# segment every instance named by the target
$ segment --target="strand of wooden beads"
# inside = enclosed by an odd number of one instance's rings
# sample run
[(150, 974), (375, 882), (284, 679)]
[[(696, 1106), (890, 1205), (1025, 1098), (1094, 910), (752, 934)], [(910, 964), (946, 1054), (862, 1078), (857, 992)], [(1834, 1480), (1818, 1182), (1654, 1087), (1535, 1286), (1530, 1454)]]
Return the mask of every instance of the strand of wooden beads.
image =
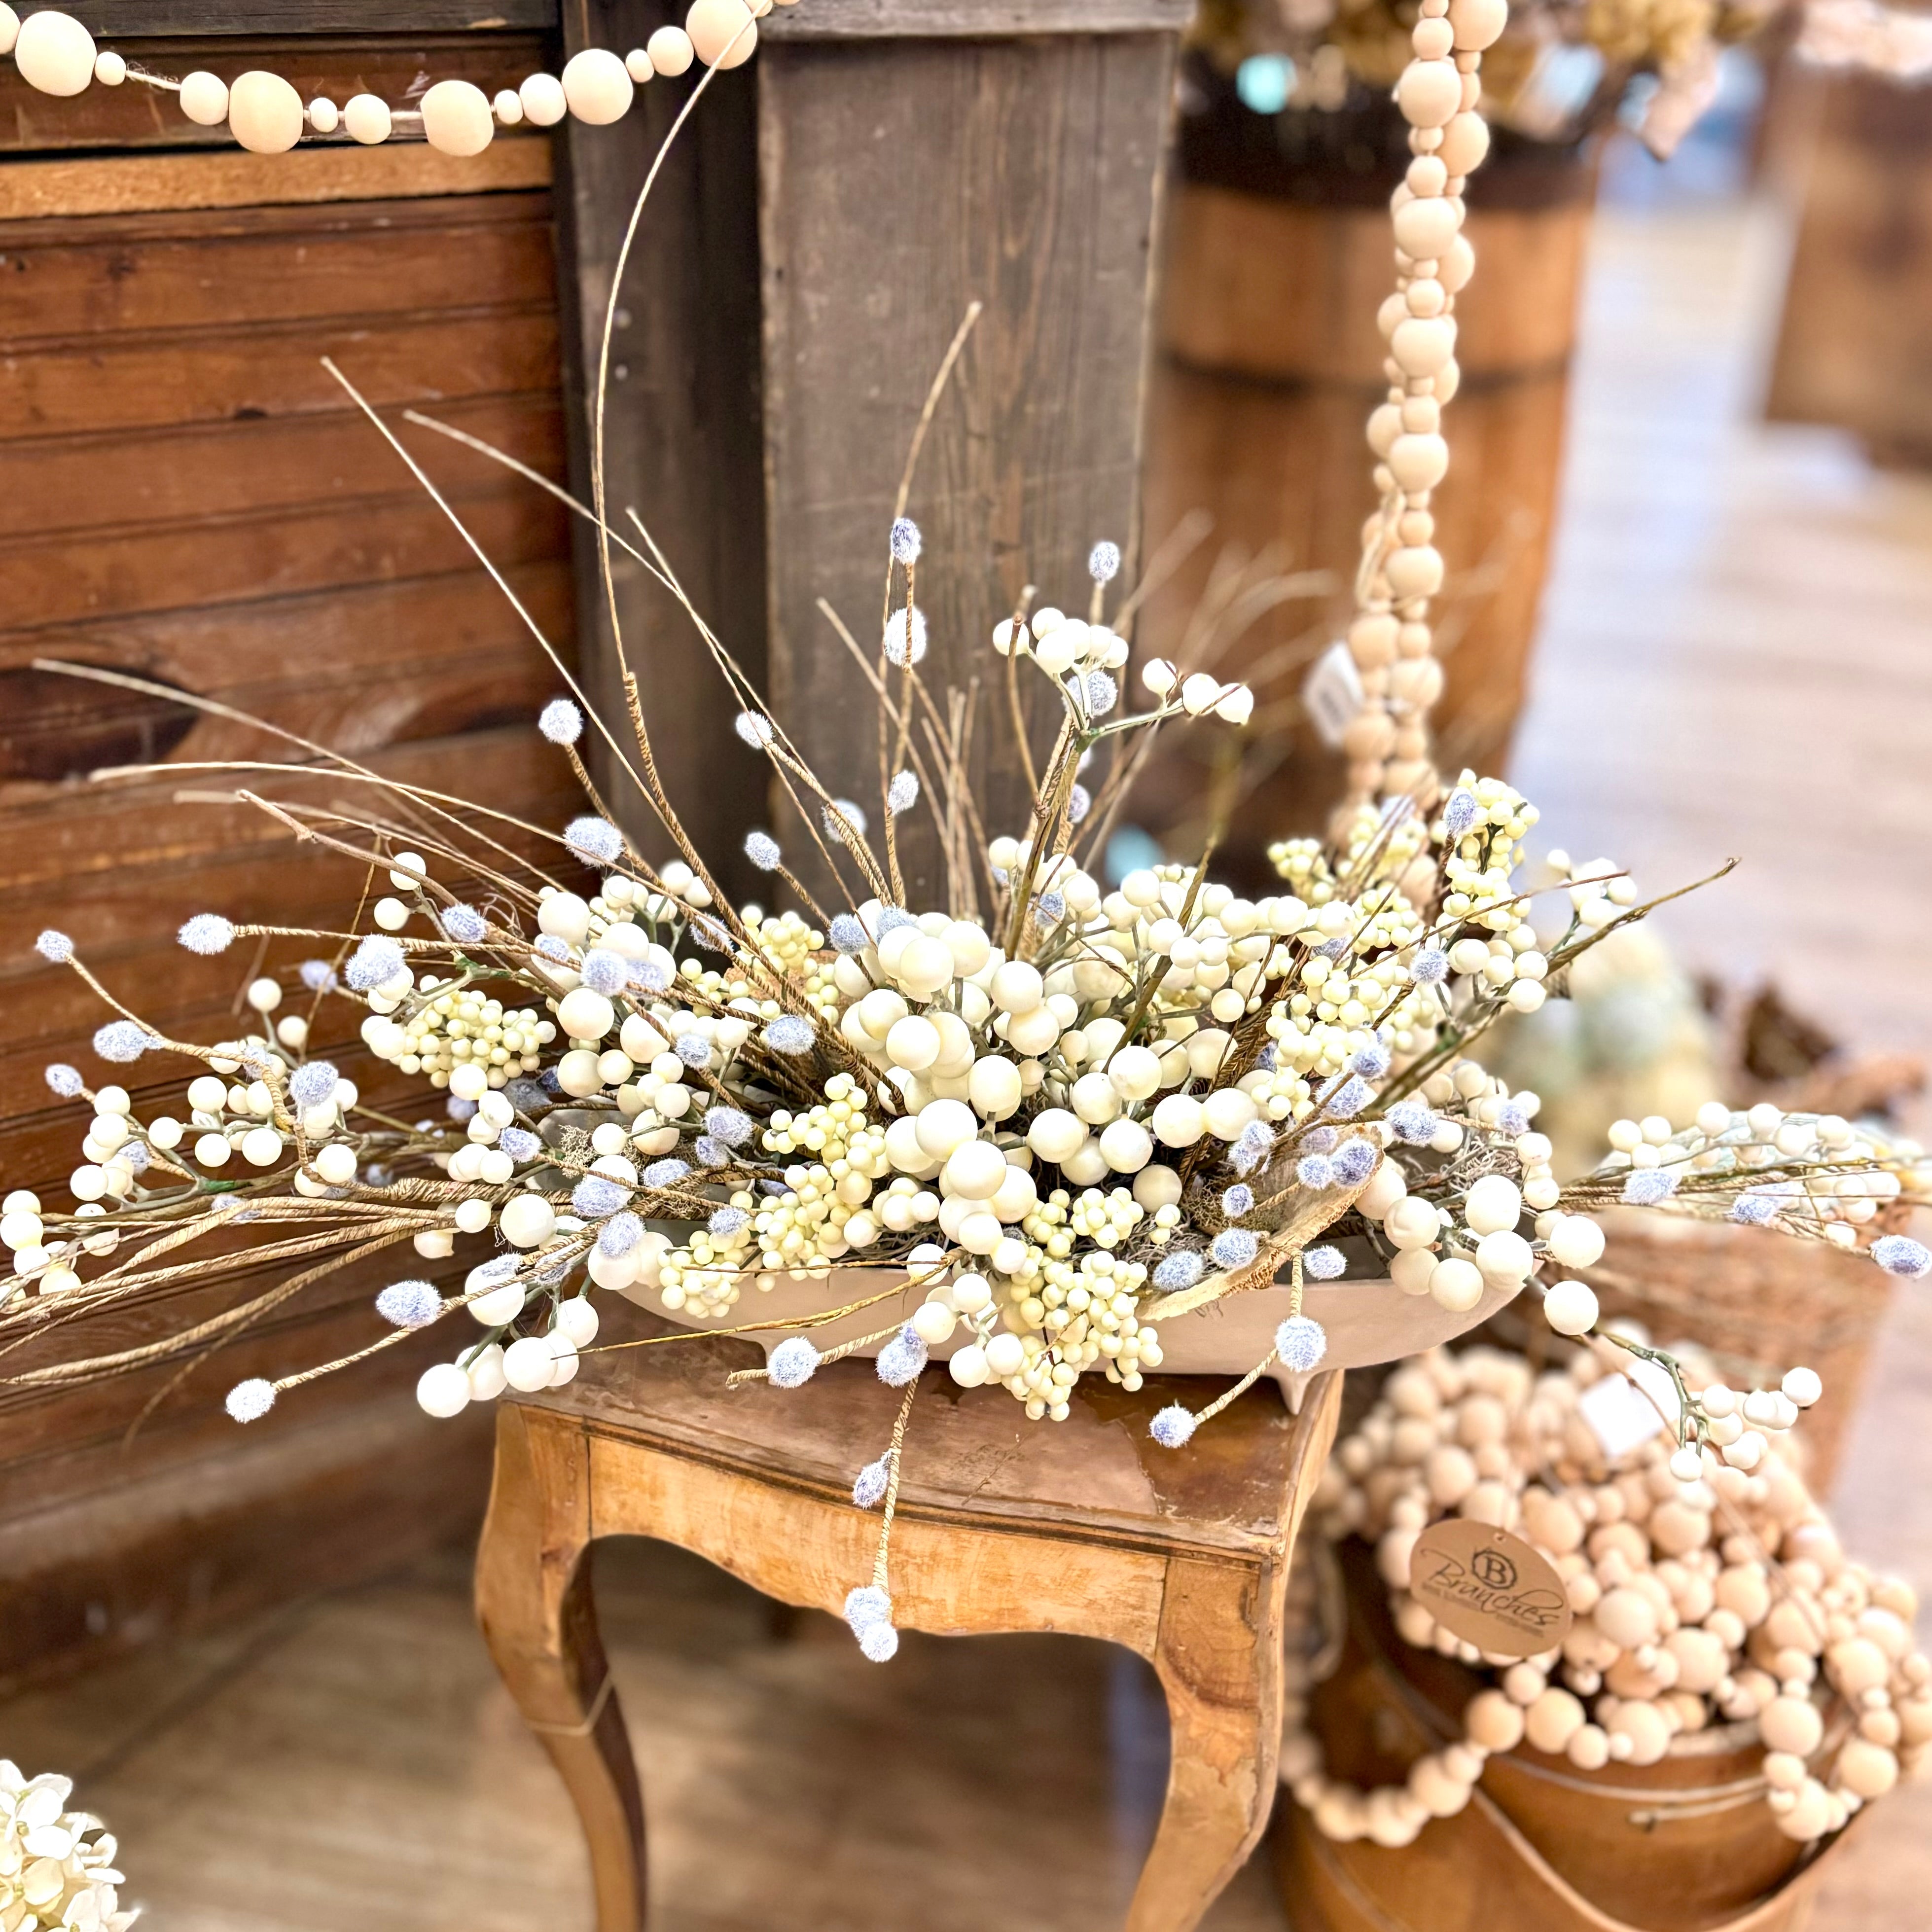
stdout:
[[(1466, 1806), (1488, 1756), (1524, 1745), (1591, 1772), (1613, 1760), (1641, 1767), (1662, 1759), (1676, 1736), (1720, 1721), (1755, 1725), (1763, 1747), (1764, 1800), (1784, 1836), (1807, 1844), (1840, 1829), (1863, 1804), (1886, 1795), (1932, 1744), (1932, 1666), (1912, 1646), (1917, 1600), (1909, 1586), (1848, 1560), (1782, 1444), (1742, 1466), (1714, 1448), (1674, 1448), (1667, 1431), (1615, 1459), (1602, 1454), (1588, 1418), (1586, 1392), (1612, 1371), (1604, 1343), (1538, 1376), (1522, 1358), (1484, 1348), (1437, 1352), (1403, 1364), (1356, 1430), (1340, 1444), (1310, 1506), (1320, 1535), (1371, 1541), (1402, 1640), (1495, 1673), (1465, 1708), (1463, 1738), (1416, 1761), (1404, 1784), (1365, 1792), (1329, 1778), (1306, 1714), (1318, 1667), (1289, 1655), (1280, 1776), (1326, 1838), (1400, 1846)], [(1562, 1576), (1576, 1619), (1558, 1647), (1526, 1660), (1487, 1656), (1447, 1630), (1408, 1589), (1412, 1552), (1429, 1523), (1452, 1514), (1514, 1531), (1542, 1552)], [(1736, 1394), (1706, 1383), (1707, 1406), (1735, 1406)]]
[(1489, 130), (1478, 110), (1481, 53), (1501, 35), (1508, 16), (1508, 0), (1422, 0), (1411, 40), (1414, 56), (1396, 85), (1394, 100), (1411, 128), (1412, 163), (1390, 202), (1396, 244), (1396, 287), (1378, 315), (1388, 349), (1388, 398), (1370, 416), (1367, 428), (1381, 502), (1364, 526), (1355, 616), (1347, 640), (1364, 692), (1360, 709), (1344, 732), (1349, 796), (1337, 824), (1348, 823), (1360, 803), (1388, 794), (1414, 794), (1430, 803), (1440, 785), (1430, 758), (1426, 716), (1441, 692), (1442, 671), (1432, 654), (1429, 607), (1444, 574), (1429, 501), (1449, 467), (1441, 412), (1456, 390), (1455, 298), (1472, 274), (1474, 255), (1462, 232), (1465, 183), (1488, 152)]
[(10, 54), (22, 77), (38, 91), (58, 97), (76, 96), (93, 82), (116, 87), (131, 82), (176, 94), (184, 116), (201, 126), (226, 126), (239, 146), (257, 153), (285, 153), (305, 137), (345, 138), (364, 146), (418, 135), (438, 151), (461, 158), (478, 154), (490, 145), (497, 125), (554, 125), (568, 114), (590, 125), (619, 121), (632, 106), (636, 89), (658, 75), (680, 76), (696, 64), (734, 68), (751, 58), (758, 40), (757, 19), (796, 0), (693, 0), (683, 27), (666, 24), (624, 57), (600, 47), (580, 50), (556, 75), (539, 72), (491, 97), (470, 82), (450, 78), (431, 85), (411, 108), (394, 108), (376, 94), (358, 92), (342, 105), (326, 95), (305, 102), (286, 78), (266, 70), (249, 70), (229, 82), (204, 70), (177, 79), (145, 71), (112, 50), (100, 50), (80, 20), (50, 9), (20, 19), (14, 8), (0, 0), (0, 53)]

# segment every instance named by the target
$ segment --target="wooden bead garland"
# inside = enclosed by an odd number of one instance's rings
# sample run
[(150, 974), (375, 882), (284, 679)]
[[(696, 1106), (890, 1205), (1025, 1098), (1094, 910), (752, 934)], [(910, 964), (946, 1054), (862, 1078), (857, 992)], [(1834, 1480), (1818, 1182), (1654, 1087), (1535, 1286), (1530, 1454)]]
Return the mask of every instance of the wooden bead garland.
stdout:
[(1364, 526), (1355, 616), (1346, 640), (1364, 694), (1360, 711), (1343, 733), (1349, 795), (1336, 823), (1346, 825), (1359, 806), (1388, 792), (1432, 801), (1441, 785), (1430, 755), (1426, 716), (1442, 691), (1442, 673), (1432, 658), (1428, 610), (1444, 578), (1428, 503), (1448, 468), (1448, 447), (1442, 434), (1442, 408), (1456, 392), (1455, 298), (1473, 272), (1474, 255), (1462, 233), (1466, 180), (1487, 153), (1489, 131), (1477, 109), (1481, 53), (1499, 37), (1508, 18), (1506, 0), (1421, 0), (1408, 63), (1394, 87), (1394, 102), (1410, 127), (1411, 164), (1390, 202), (1398, 270), (1396, 290), (1378, 317), (1388, 346), (1388, 399), (1370, 414), (1367, 429), (1381, 502)]
[[(1340, 1444), (1312, 1503), (1321, 1534), (1372, 1540), (1397, 1632), (1408, 1644), (1491, 1667), (1496, 1679), (1466, 1707), (1465, 1738), (1418, 1761), (1404, 1786), (1365, 1793), (1328, 1779), (1306, 1717), (1312, 1675), (1305, 1659), (1291, 1654), (1280, 1776), (1325, 1837), (1400, 1846), (1466, 1806), (1488, 1755), (1527, 1744), (1588, 1772), (1614, 1760), (1640, 1766), (1661, 1760), (1675, 1736), (1720, 1721), (1755, 1724), (1764, 1746), (1765, 1799), (1784, 1836), (1808, 1844), (1834, 1832), (1922, 1760), (1932, 1739), (1932, 1665), (1912, 1647), (1916, 1598), (1908, 1585), (1849, 1562), (1782, 1446), (1747, 1472), (1706, 1451), (1693, 1479), (1667, 1432), (1616, 1460), (1604, 1455), (1579, 1399), (1608, 1371), (1592, 1349), (1538, 1376), (1522, 1357), (1481, 1348), (1415, 1358), (1395, 1372), (1360, 1426)], [(1557, 1648), (1528, 1660), (1485, 1656), (1438, 1625), (1425, 1605), (1407, 1593), (1411, 1552), (1428, 1523), (1450, 1514), (1498, 1525), (1535, 1545), (1564, 1575), (1576, 1621)], [(1743, 1406), (1769, 1413), (1762, 1395)]]
[(229, 83), (202, 70), (176, 80), (132, 66), (118, 52), (100, 50), (82, 22), (57, 10), (37, 11), (22, 22), (14, 8), (0, 0), (0, 53), (11, 53), (21, 76), (38, 91), (56, 96), (76, 96), (94, 81), (112, 87), (130, 80), (176, 94), (184, 116), (202, 126), (227, 124), (238, 146), (261, 154), (286, 152), (308, 135), (376, 145), (399, 134), (420, 134), (430, 146), (454, 158), (470, 158), (487, 148), (498, 125), (554, 126), (568, 114), (589, 125), (618, 122), (632, 107), (636, 89), (658, 74), (674, 78), (698, 64), (727, 69), (742, 65), (756, 50), (758, 18), (797, 0), (693, 0), (683, 26), (664, 26), (627, 56), (591, 47), (574, 54), (559, 76), (540, 73), (490, 98), (470, 82), (452, 78), (433, 84), (416, 109), (396, 109), (370, 94), (356, 94), (342, 107), (326, 96), (305, 104), (282, 76), (255, 70)]

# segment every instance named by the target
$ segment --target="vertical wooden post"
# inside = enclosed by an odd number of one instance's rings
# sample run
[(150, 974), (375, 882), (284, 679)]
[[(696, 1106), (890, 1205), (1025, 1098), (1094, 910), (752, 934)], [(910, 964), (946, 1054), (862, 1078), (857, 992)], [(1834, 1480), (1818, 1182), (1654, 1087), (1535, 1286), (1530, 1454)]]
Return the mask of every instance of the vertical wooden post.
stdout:
[[(825, 598), (868, 652), (877, 648), (888, 527), (911, 437), (933, 376), (970, 302), (986, 308), (928, 438), (910, 508), (925, 530), (932, 686), (991, 672), (990, 628), (1029, 580), (1049, 600), (1084, 607), (1087, 550), (1102, 536), (1134, 547), (1154, 235), (1181, 0), (807, 0), (765, 17), (756, 59), (713, 82), (650, 214), (627, 286), (628, 386), (613, 383), (608, 430), (613, 502), (638, 501), (723, 636), (755, 676), (767, 666), (776, 712), (831, 789), (880, 816), (873, 709), (863, 676), (818, 606)], [(632, 651), (660, 725), (673, 703), (687, 709), (664, 757), (674, 793), (722, 851), (766, 813), (763, 773), (729, 737), (730, 702), (716, 680), (701, 697), (654, 586), (629, 584), (644, 650)], [(600, 281), (662, 124), (687, 82), (651, 84), (658, 97), (621, 146), (609, 129), (572, 130), (568, 138), (584, 342), (601, 328)], [(1001, 692), (988, 684), (976, 718), (974, 766), (996, 802), (990, 832), (1021, 830), (1016, 756)], [(566, 0), (566, 40), (636, 45), (664, 13), (646, 0)], [(918, 900), (938, 890), (937, 844), (913, 835), (908, 895)], [(608, 650), (594, 610), (581, 629), (593, 664)], [(802, 846), (798, 826), (778, 820), (781, 842)]]

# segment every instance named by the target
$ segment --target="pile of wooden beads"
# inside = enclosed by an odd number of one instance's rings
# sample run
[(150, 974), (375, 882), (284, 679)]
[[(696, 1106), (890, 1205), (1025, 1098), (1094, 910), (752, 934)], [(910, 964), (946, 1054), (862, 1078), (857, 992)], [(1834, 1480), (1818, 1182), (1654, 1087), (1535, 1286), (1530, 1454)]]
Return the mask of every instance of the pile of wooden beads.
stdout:
[(201, 126), (226, 125), (239, 146), (258, 153), (286, 152), (306, 136), (341, 137), (368, 146), (418, 134), (438, 151), (461, 158), (488, 148), (497, 124), (551, 126), (569, 115), (591, 125), (619, 121), (631, 108), (636, 89), (658, 75), (680, 76), (696, 64), (730, 69), (749, 59), (757, 46), (757, 19), (796, 0), (693, 0), (683, 27), (666, 25), (623, 57), (604, 48), (584, 48), (556, 76), (540, 72), (491, 98), (469, 81), (449, 78), (432, 84), (411, 109), (394, 108), (376, 95), (358, 92), (342, 104), (325, 95), (306, 102), (285, 78), (262, 69), (243, 74), (230, 83), (203, 70), (177, 80), (144, 71), (112, 50), (98, 50), (90, 32), (74, 17), (50, 9), (20, 20), (14, 8), (0, 0), (0, 53), (11, 53), (21, 76), (38, 90), (55, 96), (76, 96), (93, 82), (115, 87), (130, 81), (176, 94), (185, 116)]
[(1345, 732), (1351, 808), (1384, 792), (1433, 795), (1438, 782), (1430, 756), (1426, 717), (1442, 691), (1442, 670), (1431, 654), (1429, 601), (1440, 590), (1444, 571), (1428, 504), (1449, 466), (1441, 412), (1456, 391), (1455, 298), (1472, 274), (1474, 256), (1462, 234), (1464, 184), (1488, 152), (1489, 130), (1478, 110), (1480, 56), (1504, 32), (1508, 0), (1420, 0), (1410, 62), (1396, 84), (1395, 103), (1411, 128), (1412, 163), (1390, 198), (1397, 273), (1396, 289), (1378, 315), (1388, 349), (1388, 399), (1371, 414), (1367, 430), (1380, 502), (1364, 529), (1364, 554), (1348, 644), (1363, 687), (1364, 704)]
[[(1361, 1425), (1340, 1444), (1312, 1502), (1318, 1534), (1373, 1540), (1396, 1630), (1406, 1642), (1492, 1670), (1495, 1678), (1466, 1707), (1465, 1738), (1418, 1761), (1405, 1784), (1366, 1793), (1328, 1779), (1306, 1719), (1310, 1666), (1292, 1654), (1281, 1777), (1329, 1838), (1407, 1844), (1430, 1821), (1462, 1810), (1489, 1754), (1527, 1744), (1588, 1772), (1614, 1760), (1642, 1766), (1663, 1758), (1674, 1737), (1720, 1720), (1754, 1726), (1764, 1745), (1765, 1798), (1784, 1834), (1805, 1843), (1830, 1834), (1916, 1766), (1932, 1739), (1932, 1665), (1913, 1648), (1914, 1592), (1848, 1561), (1781, 1441), (1748, 1472), (1706, 1450), (1694, 1480), (1669, 1430), (1616, 1460), (1606, 1456), (1581, 1400), (1619, 1353), (1602, 1341), (1540, 1375), (1522, 1358), (1487, 1348), (1433, 1352), (1402, 1365)], [(1486, 1655), (1453, 1636), (1408, 1592), (1412, 1551), (1428, 1523), (1449, 1514), (1498, 1525), (1538, 1546), (1564, 1576), (1576, 1619), (1558, 1648), (1525, 1660)], [(1703, 1405), (1737, 1406), (1736, 1394), (1706, 1384)], [(1768, 1414), (1766, 1391), (1743, 1399)]]

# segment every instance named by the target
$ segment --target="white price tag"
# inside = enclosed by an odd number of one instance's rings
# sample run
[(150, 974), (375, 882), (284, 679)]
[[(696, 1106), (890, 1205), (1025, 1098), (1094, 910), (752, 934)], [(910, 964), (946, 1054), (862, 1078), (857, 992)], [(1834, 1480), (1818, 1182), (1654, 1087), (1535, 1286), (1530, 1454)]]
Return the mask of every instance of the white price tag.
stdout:
[(1618, 1462), (1664, 1430), (1665, 1418), (1648, 1395), (1624, 1374), (1607, 1374), (1583, 1390), (1578, 1401), (1579, 1411), (1610, 1462)]
[(1346, 729), (1359, 712), (1364, 702), (1364, 692), (1347, 643), (1339, 641), (1326, 650), (1314, 664), (1301, 687), (1302, 701), (1324, 742), (1332, 748), (1340, 748)]

